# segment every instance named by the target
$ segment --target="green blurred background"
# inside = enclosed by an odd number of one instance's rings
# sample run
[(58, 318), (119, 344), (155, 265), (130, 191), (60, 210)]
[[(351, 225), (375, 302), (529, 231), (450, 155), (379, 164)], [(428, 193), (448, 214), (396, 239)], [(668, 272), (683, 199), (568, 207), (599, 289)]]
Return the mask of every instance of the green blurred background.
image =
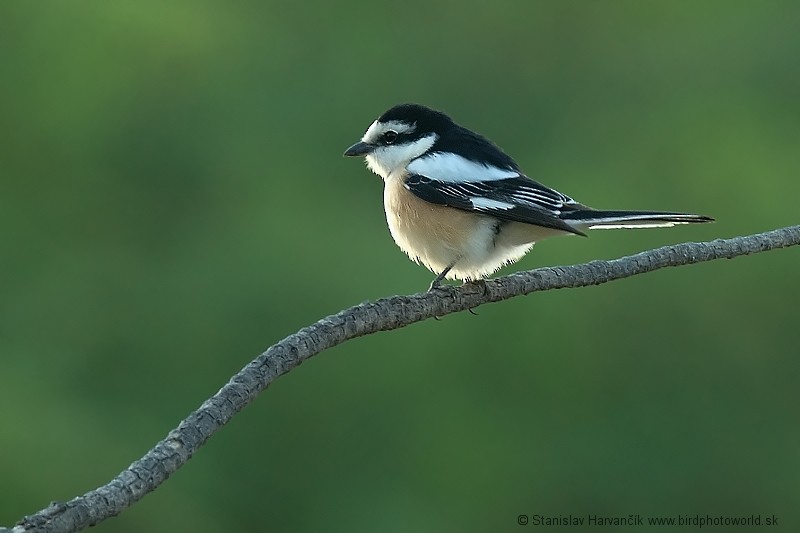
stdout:
[[(7, 525), (55, 500), (66, 500), (104, 483), (141, 455), (255, 355), (284, 336), (328, 314), (365, 300), (424, 290), (433, 276), (407, 259), (391, 241), (383, 218), (380, 179), (340, 153), (389, 105), (412, 100), (440, 108), (504, 146), (531, 175), (595, 207), (686, 210), (716, 216), (717, 224), (546, 241), (512, 270), (611, 258), (666, 244), (746, 234), (798, 223), (800, 100), (800, 5), (796, 2), (325, 2), (95, 1), (78, 2), (3, 2), (0, 6), (0, 476), (0, 524)], [(776, 514), (787, 531), (800, 528), (799, 410), (798, 248), (655, 273), (599, 287), (543, 293), (361, 339), (330, 350), (281, 379), (218, 434), (161, 488), (96, 531), (519, 531), (518, 514)]]

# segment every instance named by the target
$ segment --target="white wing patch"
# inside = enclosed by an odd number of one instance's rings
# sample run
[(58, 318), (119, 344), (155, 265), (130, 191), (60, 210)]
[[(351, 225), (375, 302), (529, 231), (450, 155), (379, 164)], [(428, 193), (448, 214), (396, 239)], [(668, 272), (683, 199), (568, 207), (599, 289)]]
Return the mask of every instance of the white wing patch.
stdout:
[(408, 171), (413, 174), (418, 174), (442, 182), (456, 183), (493, 181), (519, 177), (519, 173), (516, 171), (478, 163), (474, 162), (454, 153), (436, 152), (412, 161), (408, 166)]
[(468, 199), (476, 210), (506, 210), (514, 208), (516, 206), (510, 203), (483, 197), (472, 197)]
[(511, 193), (515, 199), (521, 202), (533, 204), (551, 210), (555, 213), (560, 213), (562, 207), (567, 204), (575, 204), (574, 200), (554, 190), (541, 189), (537, 189), (531, 186), (520, 186)]

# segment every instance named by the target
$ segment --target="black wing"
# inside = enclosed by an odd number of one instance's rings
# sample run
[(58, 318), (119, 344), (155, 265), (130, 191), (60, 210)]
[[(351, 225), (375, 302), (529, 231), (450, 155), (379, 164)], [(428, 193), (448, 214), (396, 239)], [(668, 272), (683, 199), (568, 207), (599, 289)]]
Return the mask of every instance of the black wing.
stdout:
[(560, 230), (580, 235), (586, 235), (560, 218), (562, 211), (571, 211), (577, 208), (586, 208), (567, 196), (530, 179), (520, 174), (516, 177), (492, 180), (455, 182), (447, 180), (437, 180), (418, 174), (412, 174), (405, 180), (405, 187), (416, 196), (431, 203), (489, 215), (502, 220), (521, 222)]

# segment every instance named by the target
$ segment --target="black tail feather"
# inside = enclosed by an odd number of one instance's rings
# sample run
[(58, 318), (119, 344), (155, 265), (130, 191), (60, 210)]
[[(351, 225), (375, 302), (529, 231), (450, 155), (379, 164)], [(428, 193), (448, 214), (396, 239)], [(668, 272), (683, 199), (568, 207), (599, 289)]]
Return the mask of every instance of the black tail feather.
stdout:
[(562, 214), (562, 219), (570, 224), (589, 229), (645, 228), (650, 227), (669, 227), (679, 224), (702, 223), (713, 222), (714, 218), (702, 215), (675, 212), (603, 210), (582, 209)]

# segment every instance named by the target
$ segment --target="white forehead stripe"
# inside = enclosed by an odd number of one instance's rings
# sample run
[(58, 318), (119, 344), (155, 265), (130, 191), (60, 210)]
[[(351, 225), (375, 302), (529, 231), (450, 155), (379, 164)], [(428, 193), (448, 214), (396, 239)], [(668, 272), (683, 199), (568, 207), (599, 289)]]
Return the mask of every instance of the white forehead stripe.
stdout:
[(425, 176), (438, 181), (459, 183), (470, 182), (492, 181), (518, 177), (519, 173), (513, 170), (499, 168), (494, 166), (476, 163), (454, 153), (444, 152), (436, 152), (412, 161), (408, 166), (409, 172)]
[(361, 140), (368, 143), (375, 143), (384, 132), (391, 130), (397, 132), (398, 134), (409, 133), (413, 132), (416, 128), (416, 124), (410, 124), (403, 122), (396, 121), (380, 122), (376, 120), (373, 122), (365, 133)]
[(483, 197), (471, 197), (469, 199), (474, 208), (478, 210), (506, 210), (514, 208), (514, 204)]

